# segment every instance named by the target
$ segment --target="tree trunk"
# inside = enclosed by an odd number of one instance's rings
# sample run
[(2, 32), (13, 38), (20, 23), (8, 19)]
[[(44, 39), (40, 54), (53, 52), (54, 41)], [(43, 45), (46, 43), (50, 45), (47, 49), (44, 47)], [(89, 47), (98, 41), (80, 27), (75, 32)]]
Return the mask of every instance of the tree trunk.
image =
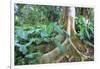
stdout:
[[(60, 49), (57, 47), (53, 50), (47, 53), (40, 57), (40, 58), (39, 62), (43, 64), (44, 63), (53, 63), (60, 62), (63, 57), (68, 55), (71, 54), (72, 56), (79, 55), (81, 57), (82, 61), (83, 61), (88, 58), (91, 58), (89, 56), (85, 55), (78, 50), (79, 45), (80, 47), (83, 51), (86, 51), (86, 48), (85, 48), (87, 44), (83, 44), (80, 40), (76, 35), (75, 32), (76, 34), (75, 27), (75, 22), (74, 24), (75, 16), (75, 8), (73, 7), (63, 7), (63, 11), (62, 12), (63, 14), (60, 20), (61, 22), (62, 20), (65, 26), (65, 31), (68, 33), (64, 36), (69, 35), (69, 37), (66, 37), (65, 41), (62, 43), (62, 47), (63, 45), (65, 49), (68, 49), (69, 45), (71, 49), (69, 50), (71, 51), (67, 52), (61, 53)], [(70, 50), (72, 49), (73, 47), (73, 50)]]

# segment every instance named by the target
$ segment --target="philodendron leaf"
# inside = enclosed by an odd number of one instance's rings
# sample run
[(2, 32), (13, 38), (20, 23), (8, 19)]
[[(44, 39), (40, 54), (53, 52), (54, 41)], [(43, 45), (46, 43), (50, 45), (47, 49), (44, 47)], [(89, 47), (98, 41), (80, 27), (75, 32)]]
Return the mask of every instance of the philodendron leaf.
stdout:
[(42, 39), (46, 42), (50, 42), (50, 40), (51, 39), (47, 38)]
[(19, 50), (24, 54), (26, 54), (28, 50), (27, 50), (26, 46), (20, 46)]
[(24, 54), (26, 54), (28, 50), (27, 50), (26, 46), (18, 44), (19, 43), (15, 43), (15, 46), (19, 47), (19, 51), (23, 53)]
[(44, 31), (43, 31), (40, 33), (42, 38), (48, 37), (48, 34)]
[(23, 53), (24, 54), (26, 54), (28, 50), (27, 49), (26, 47), (28, 46), (21, 45), (17, 43), (15, 43), (15, 46), (19, 47), (19, 51)]
[(19, 47), (19, 51), (23, 53), (24, 54), (26, 54), (28, 52), (27, 47), (28, 46), (30, 46), (34, 40), (32, 39), (31, 38), (30, 42), (24, 45), (18, 44), (20, 43), (15, 42), (15, 46)]
[(63, 34), (62, 30), (60, 29), (59, 24), (58, 26), (55, 22), (53, 25), (54, 25), (54, 29), (57, 33), (62, 34)]
[(86, 20), (84, 16), (80, 16), (80, 22), (81, 24), (86, 22)]
[(33, 34), (31, 33), (35, 32), (35, 29), (33, 29), (29, 31), (28, 30), (28, 34)]
[(47, 33), (50, 35), (52, 33), (54, 26), (53, 28), (53, 23), (50, 23), (47, 27)]
[(38, 45), (43, 41), (41, 39), (37, 39), (36, 42), (37, 46)]
[(28, 38), (28, 33), (21, 28), (16, 30), (16, 35), (23, 39), (27, 40)]

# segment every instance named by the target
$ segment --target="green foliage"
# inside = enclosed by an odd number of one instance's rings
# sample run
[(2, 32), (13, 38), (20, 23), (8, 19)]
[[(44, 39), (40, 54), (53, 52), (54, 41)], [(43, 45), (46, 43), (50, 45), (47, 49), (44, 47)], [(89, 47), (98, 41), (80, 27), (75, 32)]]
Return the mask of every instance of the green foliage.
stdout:
[[(28, 4), (30, 5), (20, 4), (15, 4), (15, 30), (14, 34), (15, 34), (14, 38), (15, 42), (14, 45), (15, 43), (15, 63), (16, 65), (33, 64), (37, 64), (38, 62), (39, 57), (45, 53), (46, 52), (42, 52), (46, 47), (48, 50), (48, 45), (46, 44), (53, 44), (60, 49), (61, 52), (63, 53), (68, 50), (63, 47), (59, 40), (60, 40), (60, 36), (59, 39), (54, 38), (56, 37), (54, 36), (59, 35), (63, 36), (64, 34), (62, 30), (62, 29), (64, 25), (60, 25), (60, 24), (58, 25), (57, 23), (61, 16), (62, 12), (62, 7), (56, 6), (44, 6), (34, 5)], [(78, 34), (80, 38), (80, 39), (85, 40), (91, 41), (92, 42), (94, 38), (93, 35), (94, 37), (94, 28), (93, 21), (94, 21), (92, 17), (93, 17), (92, 13), (93, 13), (92, 9), (91, 9), (88, 14), (91, 16), (90, 23), (88, 27), (86, 27), (86, 20), (82, 15), (81, 17), (78, 13), (80, 13), (80, 10), (78, 10), (77, 15), (76, 22), (76, 27)], [(42, 45), (46, 45), (44, 46), (45, 48), (41, 48)], [(42, 51), (40, 50), (42, 49)]]
[(93, 41), (94, 37), (94, 24), (91, 20), (88, 24), (86, 24), (86, 20), (84, 16), (80, 16), (76, 18), (76, 29), (81, 40), (87, 40), (93, 43), (94, 39)]
[(21, 28), (17, 29), (15, 33), (17, 36), (17, 38), (25, 39), (26, 41), (28, 38), (28, 33)]
[[(41, 52), (35, 51), (37, 52), (32, 52), (34, 51), (30, 52), (28, 48), (29, 47), (33, 46), (31, 45), (38, 46), (44, 43), (50, 43), (54, 41), (54, 43), (55, 43), (58, 48), (59, 46), (59, 49), (63, 52), (65, 52), (65, 50), (63, 46), (62, 47), (61, 43), (60, 43), (55, 39), (51, 39), (55, 37), (56, 36), (52, 35), (53, 32), (57, 32), (55, 33), (62, 35), (63, 31), (62, 33), (60, 26), (55, 23), (50, 23), (47, 25), (45, 25), (41, 26), (43, 25), (36, 27), (36, 26), (33, 28), (34, 27), (30, 28), (30, 25), (29, 27), (30, 29), (29, 29), (22, 27), (16, 27), (15, 32), (15, 37), (16, 35), (15, 40), (16, 38), (15, 42), (15, 46), (19, 48), (18, 51), (26, 56), (23, 58), (23, 60), (20, 60), (20, 61), (16, 63), (16, 64), (20, 64), (18, 63), (21, 61), (23, 61), (24, 59), (24, 62), (22, 63), (19, 63), (21, 64), (27, 63), (29, 61), (25, 61), (26, 60), (26, 58), (30, 60), (33, 58), (34, 58), (34, 60), (32, 63), (36, 62), (35, 61), (35, 59), (36, 61), (38, 57), (41, 56)], [(19, 58), (20, 56), (17, 58), (15, 58), (17, 59), (15, 60), (20, 59), (22, 58)]]
[(50, 23), (47, 28), (47, 33), (50, 35), (52, 33), (54, 26), (53, 28), (53, 23)]
[(17, 25), (29, 24), (33, 25), (38, 24), (45, 24), (46, 23), (47, 24), (50, 20), (50, 22), (54, 22), (58, 21), (58, 19), (60, 16), (60, 11), (61, 11), (60, 7), (57, 7), (53, 6), (55, 7), (49, 6), (45, 6), (33, 5), (35, 6), (30, 5), (26, 5), (22, 4), (24, 5), (17, 4), (15, 5), (16, 9), (15, 7), (15, 12), (16, 18), (14, 19), (18, 20), (14, 23)]
[(37, 52), (35, 53), (31, 53), (25, 56), (27, 58), (31, 59), (35, 59), (43, 54), (41, 52)]
[(58, 34), (62, 34), (63, 36), (63, 32), (58, 24), (57, 26), (57, 23), (54, 23), (54, 29)]

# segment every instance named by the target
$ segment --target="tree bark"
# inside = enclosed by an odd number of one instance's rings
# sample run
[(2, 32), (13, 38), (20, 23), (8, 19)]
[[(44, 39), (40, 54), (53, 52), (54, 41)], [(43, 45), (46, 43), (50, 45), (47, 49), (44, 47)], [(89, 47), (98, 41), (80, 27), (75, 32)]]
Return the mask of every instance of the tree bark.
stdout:
[(75, 22), (74, 24), (75, 16), (75, 8), (73, 7), (63, 7), (63, 11), (62, 12), (63, 14), (60, 20), (61, 21), (63, 21), (65, 26), (65, 31), (68, 33), (65, 35), (69, 35), (69, 37), (66, 37), (65, 41), (62, 43), (62, 47), (63, 45), (66, 50), (69, 46), (75, 50), (73, 51), (72, 52), (71, 48), (69, 52), (66, 52), (62, 54), (59, 48), (57, 47), (53, 50), (47, 53), (42, 56), (41, 56), (39, 61), (41, 64), (46, 63), (53, 63), (60, 62), (63, 57), (69, 55), (67, 54), (72, 54), (73, 57), (75, 53), (76, 56), (77, 54), (81, 57), (82, 61), (83, 61), (88, 58), (92, 58), (90, 59), (94, 58), (86, 55), (85, 55), (79, 51), (78, 47), (80, 46), (80, 47), (83, 51), (86, 50), (86, 46), (87, 44), (82, 43), (78, 37), (77, 37), (75, 29)]

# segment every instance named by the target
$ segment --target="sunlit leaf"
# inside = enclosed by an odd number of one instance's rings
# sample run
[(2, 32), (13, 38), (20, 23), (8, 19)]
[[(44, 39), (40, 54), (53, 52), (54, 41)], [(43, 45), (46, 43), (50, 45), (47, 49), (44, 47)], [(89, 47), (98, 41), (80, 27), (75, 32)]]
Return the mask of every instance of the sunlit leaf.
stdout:
[(55, 23), (52, 25), (54, 25), (54, 29), (57, 33), (62, 34), (63, 34), (63, 33), (59, 26)]
[(53, 23), (50, 23), (47, 27), (47, 33), (50, 35), (52, 32), (54, 27)]
[(16, 30), (16, 35), (23, 39), (27, 40), (28, 38), (28, 33), (22, 29), (21, 28)]

